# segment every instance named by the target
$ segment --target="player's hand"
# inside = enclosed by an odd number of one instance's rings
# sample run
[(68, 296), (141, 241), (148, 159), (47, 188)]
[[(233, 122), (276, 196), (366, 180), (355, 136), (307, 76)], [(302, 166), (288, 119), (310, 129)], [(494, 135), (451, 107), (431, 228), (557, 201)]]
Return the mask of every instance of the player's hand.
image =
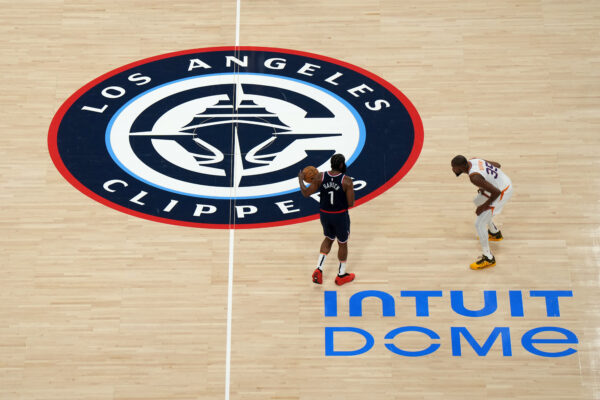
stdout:
[(300, 170), (298, 174), (298, 177), (300, 181), (301, 181), (305, 180), (302, 178), (304, 178), (304, 174), (302, 170)]
[(491, 208), (489, 207), (491, 206), (487, 205), (484, 204), (476, 208), (476, 215), (478, 215), (478, 216), (487, 210)]

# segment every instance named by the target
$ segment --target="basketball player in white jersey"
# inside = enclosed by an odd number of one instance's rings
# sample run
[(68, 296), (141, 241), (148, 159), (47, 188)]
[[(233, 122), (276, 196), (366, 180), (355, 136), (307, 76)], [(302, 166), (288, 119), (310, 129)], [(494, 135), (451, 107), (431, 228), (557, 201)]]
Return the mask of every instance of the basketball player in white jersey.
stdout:
[(458, 178), (462, 173), (467, 173), (471, 182), (478, 187), (478, 196), (474, 199), (477, 216), (475, 225), (483, 253), (482, 258), (471, 264), (470, 269), (479, 269), (496, 266), (495, 258), (491, 253), (488, 240), (499, 241), (503, 239), (502, 235), (492, 221), (493, 217), (498, 216), (506, 203), (512, 195), (513, 189), (511, 180), (500, 168), (500, 163), (476, 158), (468, 160), (463, 155), (458, 155), (451, 160), (452, 169)]

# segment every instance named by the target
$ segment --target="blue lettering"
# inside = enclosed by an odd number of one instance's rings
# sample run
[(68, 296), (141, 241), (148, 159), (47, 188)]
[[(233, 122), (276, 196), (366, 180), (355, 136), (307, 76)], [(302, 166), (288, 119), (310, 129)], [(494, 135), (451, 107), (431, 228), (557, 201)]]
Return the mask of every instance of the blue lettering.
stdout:
[[(539, 327), (526, 332), (523, 336), (521, 341), (523, 348), (533, 354), (544, 357), (562, 357), (570, 355), (578, 351), (572, 348), (569, 348), (563, 351), (557, 352), (548, 352), (540, 350), (533, 346), (534, 343), (555, 343), (574, 344), (579, 343), (577, 336), (572, 332), (566, 329), (558, 327)], [(564, 335), (566, 339), (534, 339), (534, 336), (541, 332), (556, 332)]]
[[(362, 354), (368, 351), (373, 347), (374, 343), (374, 339), (372, 335), (368, 332), (364, 330), (358, 328), (348, 327), (325, 327), (325, 356), (353, 356), (357, 355)], [(357, 350), (351, 351), (338, 351), (334, 350), (334, 332), (352, 332), (357, 333), (361, 335), (366, 339), (366, 343), (363, 347)]]
[(429, 308), (428, 297), (442, 297), (442, 291), (401, 291), (401, 297), (415, 297), (416, 312), (416, 316), (420, 317), (425, 315), (425, 317), (429, 316)]
[(495, 291), (484, 291), (484, 308), (475, 311), (466, 309), (464, 305), (463, 295), (463, 291), (451, 291), (451, 307), (457, 314), (469, 317), (481, 317), (489, 315), (493, 313), (497, 310), (497, 297)]
[[(392, 343), (386, 343), (385, 345), (390, 351), (394, 353), (402, 356), (413, 357), (417, 357), (424, 356), (430, 354), (434, 352), (440, 347), (440, 343), (433, 343), (425, 349), (420, 351), (408, 351), (400, 349)], [(409, 331), (420, 332), (426, 334), (429, 338), (434, 339), (440, 339), (440, 336), (435, 332), (426, 328), (415, 326), (407, 326), (403, 327), (397, 328), (389, 332), (385, 337), (385, 339), (394, 339), (398, 334)]]
[(523, 304), (523, 300), (521, 291), (509, 291), (509, 296), (511, 312), (511, 317), (524, 317)]
[(512, 356), (511, 342), (510, 337), (510, 331), (508, 327), (496, 327), (492, 332), (486, 341), (483, 346), (479, 346), (478, 342), (475, 340), (466, 327), (451, 327), (452, 355), (455, 356), (461, 356), (462, 354), (460, 337), (463, 336), (475, 351), (478, 356), (486, 356), (491, 347), (500, 334), (502, 337), (502, 344), (503, 356)]
[(537, 291), (533, 290), (529, 292), (531, 297), (545, 297), (546, 301), (546, 309), (548, 317), (560, 317), (560, 314), (558, 297), (572, 297), (573, 295), (572, 291), (569, 290), (567, 291), (550, 290), (546, 291)]
[(325, 317), (337, 317), (338, 313), (337, 308), (337, 291), (324, 291), (324, 309)]
[(382, 303), (382, 315), (385, 317), (395, 317), (395, 302), (393, 296), (387, 293), (382, 291), (372, 290), (367, 291), (361, 291), (356, 293), (350, 297), (349, 302), (349, 313), (350, 317), (362, 317), (362, 302), (364, 298), (371, 297), (375, 297), (380, 299)]

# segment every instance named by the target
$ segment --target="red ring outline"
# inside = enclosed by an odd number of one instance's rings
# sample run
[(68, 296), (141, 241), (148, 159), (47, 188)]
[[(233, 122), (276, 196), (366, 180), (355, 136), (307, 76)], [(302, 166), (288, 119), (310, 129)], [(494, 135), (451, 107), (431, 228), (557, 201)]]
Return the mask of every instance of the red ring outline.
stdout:
[(389, 180), (383, 185), (374, 191), (356, 201), (355, 207), (368, 201), (378, 196), (390, 188), (405, 176), (415, 164), (422, 149), (424, 135), (422, 121), (415, 107), (405, 95), (387, 81), (372, 73), (354, 65), (329, 57), (307, 52), (279, 48), (247, 46), (223, 46), (179, 51), (156, 56), (137, 61), (123, 66), (102, 75), (80, 88), (63, 103), (53, 118), (49, 129), (48, 146), (51, 158), (57, 169), (68, 182), (84, 194), (98, 202), (121, 212), (144, 219), (175, 225), (200, 228), (223, 229), (241, 229), (262, 228), (294, 224), (309, 221), (319, 218), (319, 213), (304, 217), (282, 221), (274, 222), (250, 224), (208, 224), (174, 220), (158, 217), (132, 210), (112, 202), (100, 196), (83, 185), (73, 176), (63, 163), (57, 148), (57, 137), (59, 125), (65, 113), (77, 99), (94, 86), (119, 73), (137, 66), (158, 60), (188, 54), (219, 51), (232, 51), (247, 50), (284, 53), (303, 56), (336, 64), (355, 71), (377, 82), (397, 97), (408, 111), (414, 127), (414, 141), (413, 148), (407, 160), (400, 170)]

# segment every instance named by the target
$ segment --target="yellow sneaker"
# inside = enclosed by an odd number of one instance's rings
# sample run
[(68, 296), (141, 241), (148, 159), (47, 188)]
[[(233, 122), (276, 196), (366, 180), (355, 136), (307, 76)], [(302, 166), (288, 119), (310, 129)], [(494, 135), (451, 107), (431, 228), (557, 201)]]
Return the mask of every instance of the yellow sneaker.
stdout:
[(470, 265), (470, 268), (474, 270), (482, 269), (484, 268), (496, 266), (495, 257), (491, 256), (493, 257), (490, 259), (483, 255), (482, 256), (479, 260), (478, 260)]
[(500, 230), (498, 232), (494, 234), (492, 233), (488, 230), (488, 237), (489, 241), (502, 241), (503, 239), (503, 237)]

